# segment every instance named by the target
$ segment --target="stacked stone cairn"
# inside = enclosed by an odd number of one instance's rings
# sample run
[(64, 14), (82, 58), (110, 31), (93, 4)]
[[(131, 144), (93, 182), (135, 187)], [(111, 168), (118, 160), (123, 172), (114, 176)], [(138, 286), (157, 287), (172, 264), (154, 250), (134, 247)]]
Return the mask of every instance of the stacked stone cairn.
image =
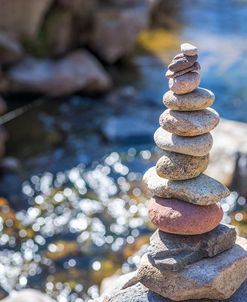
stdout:
[(219, 202), (230, 194), (229, 190), (222, 184), (203, 173), (208, 166), (209, 154), (213, 141), (210, 131), (216, 127), (219, 122), (219, 116), (216, 111), (208, 107), (213, 104), (215, 98), (213, 93), (206, 89), (198, 87), (200, 82), (200, 65), (197, 61), (198, 57), (198, 49), (189, 43), (181, 44), (181, 53), (175, 56), (169, 66), (165, 76), (169, 79), (169, 91), (164, 94), (163, 101), (167, 109), (160, 116), (160, 126), (154, 135), (155, 142), (159, 148), (163, 150), (163, 155), (158, 161), (155, 167), (150, 168), (144, 175), (144, 182), (153, 195), (148, 206), (150, 220), (159, 229), (152, 235), (147, 253), (143, 256), (137, 274), (137, 280), (152, 292), (156, 293), (164, 297), (164, 301), (181, 301), (193, 299), (209, 299), (218, 300), (229, 299), (245, 280), (247, 276), (247, 240), (236, 235), (235, 228), (221, 223), (223, 215)]

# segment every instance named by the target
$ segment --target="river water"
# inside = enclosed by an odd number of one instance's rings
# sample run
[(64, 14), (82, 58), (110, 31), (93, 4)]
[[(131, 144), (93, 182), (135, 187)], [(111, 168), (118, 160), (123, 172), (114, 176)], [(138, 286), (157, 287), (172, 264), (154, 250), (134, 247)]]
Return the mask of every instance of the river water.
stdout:
[[(213, 107), (225, 118), (247, 122), (247, 22), (247, 1), (206, 1), (181, 1), (167, 18), (172, 20), (168, 29), (155, 28), (141, 35), (135, 53), (126, 62), (107, 68), (116, 82), (116, 89), (109, 94), (98, 98), (90, 98), (77, 95), (64, 99), (46, 100), (41, 104), (5, 125), (9, 138), (7, 147), (8, 155), (19, 159), (20, 166), (17, 172), (3, 174), (0, 188), (3, 198), (0, 199), (1, 215), (0, 224), (0, 285), (7, 292), (12, 290), (32, 286), (46, 292), (60, 301), (85, 301), (98, 295), (98, 286), (103, 278), (111, 275), (117, 271), (126, 272), (136, 267), (140, 258), (139, 254), (132, 256), (147, 241), (153, 227), (148, 222), (145, 204), (148, 195), (140, 182), (141, 176), (146, 169), (153, 164), (159, 152), (154, 146), (152, 134), (158, 126), (158, 117), (164, 108), (161, 101), (163, 93), (167, 90), (167, 82), (164, 76), (166, 63), (178, 52), (179, 43), (188, 41), (198, 46), (200, 50), (199, 61), (202, 67), (202, 79), (201, 86), (213, 90), (217, 99)], [(233, 222), (238, 225), (241, 233), (246, 236), (246, 231), (242, 222), (246, 222), (245, 199), (234, 192), (223, 204), (226, 222)], [(21, 97), (8, 105), (12, 106), (21, 106), (27, 101)]]

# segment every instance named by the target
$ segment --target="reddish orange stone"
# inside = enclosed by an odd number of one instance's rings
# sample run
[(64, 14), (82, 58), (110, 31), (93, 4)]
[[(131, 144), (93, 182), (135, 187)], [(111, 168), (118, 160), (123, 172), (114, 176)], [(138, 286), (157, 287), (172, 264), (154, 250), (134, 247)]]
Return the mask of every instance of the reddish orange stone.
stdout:
[(181, 200), (175, 199), (167, 199), (154, 196), (150, 201), (148, 206), (150, 221), (155, 225), (162, 231), (169, 233), (184, 235), (193, 235), (202, 234), (210, 231), (216, 227), (220, 222), (223, 216), (223, 212), (221, 208), (218, 204), (214, 204), (206, 206), (201, 206), (189, 203)]

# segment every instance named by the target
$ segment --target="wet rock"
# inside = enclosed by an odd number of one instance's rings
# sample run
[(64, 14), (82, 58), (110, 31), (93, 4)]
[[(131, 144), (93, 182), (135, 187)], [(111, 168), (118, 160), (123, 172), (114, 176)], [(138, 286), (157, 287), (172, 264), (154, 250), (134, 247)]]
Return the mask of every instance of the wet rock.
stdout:
[(147, 187), (151, 192), (154, 195), (165, 198), (175, 198), (179, 199), (195, 204), (203, 206), (213, 204), (219, 202), (223, 198), (227, 197), (230, 193), (228, 189), (223, 185), (214, 179), (204, 174), (192, 179), (186, 180), (175, 181), (162, 178), (156, 173), (155, 167), (151, 167), (143, 176), (143, 180)]
[(190, 56), (194, 56), (198, 54), (198, 50), (197, 47), (189, 43), (185, 43), (181, 44), (181, 52), (185, 55)]
[(12, 291), (9, 296), (2, 300), (0, 301), (3, 302), (35, 302), (33, 301), (42, 302), (55, 302), (55, 301), (46, 295), (36, 290), (30, 289), (23, 289), (25, 290), (17, 291)]
[(165, 178), (172, 180), (179, 180), (190, 179), (195, 177), (199, 175), (206, 170), (209, 160), (209, 156), (207, 155), (201, 157), (199, 156), (195, 157), (195, 156), (186, 155), (172, 152), (163, 151), (163, 155), (156, 164), (156, 171), (159, 176)]
[(180, 95), (176, 94), (172, 91), (171, 90), (165, 93), (163, 97), (163, 102), (165, 106), (172, 110), (183, 111), (190, 111), (201, 110), (211, 106), (213, 103), (215, 99), (214, 93), (207, 89), (198, 87), (200, 88), (198, 88), (192, 92), (184, 95)]
[(236, 244), (230, 249), (212, 258), (207, 258), (186, 266), (182, 271), (176, 272), (168, 270), (160, 270), (153, 266), (146, 255), (142, 258), (140, 267), (138, 271), (138, 280), (145, 286), (146, 286), (151, 290), (163, 296), (176, 301), (180, 301), (188, 299), (228, 299), (241, 285), (245, 281), (247, 274), (247, 240), (237, 236)]
[(99, 62), (91, 54), (86, 51), (75, 51), (64, 58), (56, 61), (47, 59), (36, 59), (28, 57), (7, 71), (7, 77), (9, 84), (8, 86), (9, 92), (33, 92), (51, 95), (63, 95), (70, 94), (77, 91), (90, 92), (101, 92), (111, 88), (111, 80)]
[(149, 260), (153, 265), (162, 270), (166, 270), (179, 271), (189, 264), (194, 263), (206, 257), (213, 257), (222, 252), (230, 248), (234, 245), (236, 238), (236, 232), (234, 227), (229, 225), (220, 224), (213, 230), (202, 235), (186, 236), (182, 236), (166, 233), (158, 230), (150, 237), (150, 245), (147, 252)]
[(187, 112), (175, 111), (168, 109), (163, 112), (160, 117), (159, 121), (162, 128), (174, 134), (182, 136), (195, 136), (204, 134), (209, 132), (215, 128), (218, 124), (220, 119), (218, 114), (213, 108), (210, 108), (191, 112)]
[(3, 65), (12, 64), (18, 61), (23, 57), (24, 53), (23, 49), (21, 45), (17, 40), (13, 38), (9, 35), (8, 34), (0, 33), (0, 64)]
[(154, 134), (154, 140), (157, 146), (164, 150), (195, 156), (203, 156), (207, 155), (212, 147), (213, 143), (213, 139), (211, 134), (207, 133), (199, 136), (192, 137), (188, 137), (178, 136), (167, 131), (160, 127), (156, 131)]
[(143, 2), (141, 3), (130, 7), (114, 8), (107, 8), (99, 10), (95, 13), (95, 19), (94, 28), (90, 40), (90, 47), (95, 52), (105, 61), (109, 63), (113, 63), (130, 53), (134, 48), (137, 36), (140, 31), (145, 29), (148, 25), (149, 17), (149, 7), (147, 2)]
[(184, 74), (175, 78), (170, 78), (169, 81), (169, 87), (174, 93), (179, 94), (186, 94), (191, 92), (197, 88), (199, 88), (198, 87), (200, 83), (200, 74), (196, 72), (191, 72)]
[(175, 72), (179, 72), (180, 71), (191, 67), (196, 61), (198, 57), (197, 55), (193, 56), (187, 56), (182, 53), (180, 53), (173, 58), (172, 62), (168, 65), (168, 69)]
[(50, 7), (52, 0), (32, 1), (34, 0), (1, 0), (0, 3), (1, 10), (0, 11), (0, 27), (2, 31), (14, 33), (20, 38), (34, 36), (37, 32), (43, 20), (46, 13)]
[[(110, 297), (109, 302), (124, 302), (128, 301), (133, 302), (172, 302), (174, 301), (169, 299), (161, 296), (151, 291), (140, 283), (138, 283), (134, 285), (125, 289), (119, 291), (112, 296)], [(224, 300), (224, 302), (246, 302), (247, 288), (247, 281), (245, 281), (237, 291), (228, 299)], [(205, 300), (191, 300), (196, 302), (222, 302), (222, 300), (209, 299), (203, 299)], [(192, 302), (189, 300), (184, 300), (184, 302)], [(101, 302), (100, 298), (98, 301)]]
[(208, 206), (201, 206), (186, 202), (182, 200), (162, 198), (155, 196), (149, 201), (148, 207), (149, 217), (152, 223), (163, 232), (182, 235), (194, 235), (203, 234), (208, 232), (214, 229), (220, 222), (223, 216), (223, 211), (217, 204), (213, 204)]

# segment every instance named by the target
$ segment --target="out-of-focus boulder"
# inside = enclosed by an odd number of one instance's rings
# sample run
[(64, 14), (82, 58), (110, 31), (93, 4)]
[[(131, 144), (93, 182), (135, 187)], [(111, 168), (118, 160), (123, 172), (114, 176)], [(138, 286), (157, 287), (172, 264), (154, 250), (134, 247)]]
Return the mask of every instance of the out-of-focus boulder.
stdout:
[(3, 31), (15, 33), (19, 37), (27, 37), (34, 36), (37, 32), (45, 15), (51, 4), (53, 0), (0, 0), (0, 27)]
[(9, 296), (2, 300), (0, 301), (3, 302), (56, 302), (46, 295), (36, 290), (30, 289), (25, 289), (18, 292), (16, 291), (11, 292)]
[(219, 124), (212, 132), (214, 143), (211, 151), (210, 152), (210, 164), (205, 173), (213, 177), (227, 185), (232, 184), (233, 180), (237, 157), (237, 153), (247, 154), (247, 124), (235, 121), (226, 120), (222, 119)]
[(43, 38), (45, 45), (47, 53), (53, 55), (61, 55), (78, 46), (84, 44), (88, 42), (91, 31), (93, 20), (93, 14), (97, 7), (97, 3), (96, 0), (58, 0), (56, 5), (51, 9), (46, 17), (44, 24), (42, 28), (43, 34)]
[(78, 91), (87, 92), (103, 92), (111, 87), (111, 80), (101, 64), (87, 51), (78, 50), (59, 60), (43, 59), (38, 59), (30, 57), (27, 57), (19, 63), (8, 70), (6, 75), (8, 83), (5, 88), (9, 93), (18, 92), (30, 92), (56, 96), (71, 94)]
[(21, 59), (24, 53), (23, 49), (20, 43), (15, 39), (9, 35), (4, 33), (0, 33), (0, 63), (1, 65), (10, 64), (14, 63)]
[(91, 49), (106, 62), (113, 63), (130, 53), (134, 47), (138, 33), (146, 28), (149, 23), (149, 3), (143, 1), (139, 4), (125, 7), (107, 7), (100, 9), (95, 13), (94, 20), (94, 28), (92, 32), (89, 44)]

